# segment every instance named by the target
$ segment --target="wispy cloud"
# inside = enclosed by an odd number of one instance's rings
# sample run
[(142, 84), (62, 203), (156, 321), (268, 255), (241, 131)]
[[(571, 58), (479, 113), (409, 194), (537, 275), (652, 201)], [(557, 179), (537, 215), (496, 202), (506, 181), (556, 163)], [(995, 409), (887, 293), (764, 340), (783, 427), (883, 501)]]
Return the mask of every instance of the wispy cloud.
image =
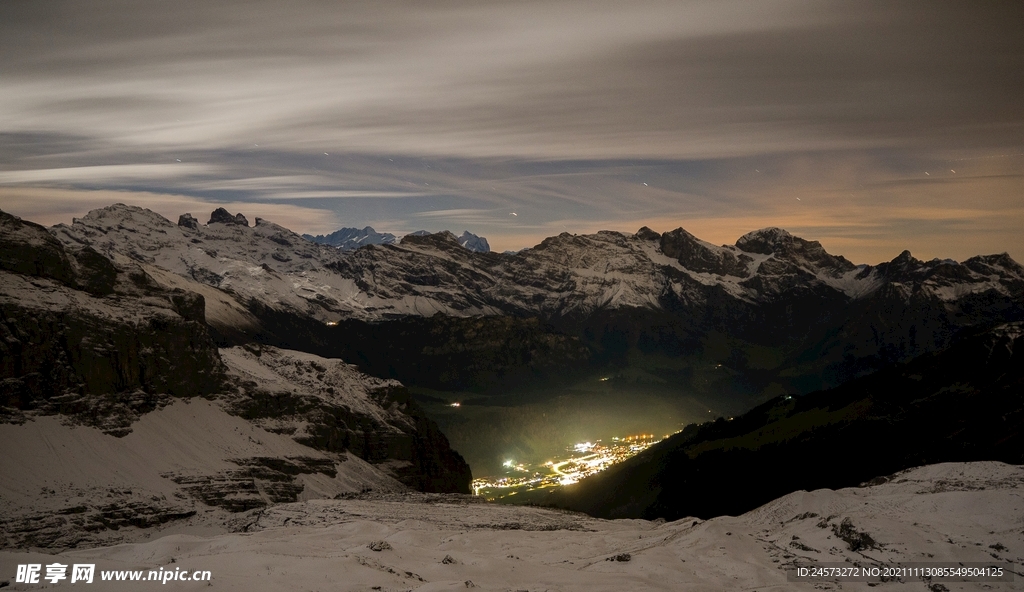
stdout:
[(396, 192), (365, 190), (303, 190), (299, 191), (289, 191), (267, 192), (262, 196), (268, 199), (379, 199), (402, 198), (412, 198), (429, 194), (413, 192)]
[[(983, 251), (996, 244), (1024, 259), (1024, 239), (1006, 225), (1024, 226), (1018, 208), (1021, 192), (1024, 72), (1024, 3), (889, 3), (858, 0), (830, 6), (798, 0), (741, 1), (611, 0), (376, 2), (297, 0), (179, 0), (172, 4), (98, 0), (86, 3), (57, 2), (0, 2), (0, 187), (59, 187), (73, 206), (44, 201), (57, 212), (85, 210), (90, 188), (154, 201), (159, 194), (206, 204), (235, 202), (278, 208), (301, 229), (312, 229), (309, 217), (354, 226), (381, 219), (409, 229), (423, 222), (465, 226), (513, 249), (551, 229), (579, 232), (601, 224), (632, 229), (640, 220), (662, 220), (670, 227), (703, 220), (716, 243), (759, 220), (824, 232), (826, 240), (845, 241), (866, 259), (881, 256), (902, 240), (914, 251)], [(934, 217), (936, 212), (960, 212), (966, 221)], [(815, 208), (822, 225), (814, 227), (804, 213)]]
[(328, 233), (338, 229), (342, 223), (332, 211), (328, 210), (290, 205), (246, 202), (216, 202), (190, 196), (132, 191), (88, 190), (44, 188), (0, 187), (0, 209), (29, 220), (46, 225), (53, 225), (72, 222), (73, 218), (83, 216), (91, 210), (119, 203), (135, 205), (152, 210), (174, 222), (182, 213), (191, 213), (203, 223), (214, 208), (223, 207), (233, 213), (242, 212), (252, 224), (255, 217), (267, 219), (299, 233)]
[(41, 169), (31, 169), (0, 171), (0, 184), (95, 183), (153, 182), (192, 176), (209, 175), (219, 171), (219, 167), (203, 164), (178, 163), (174, 164), (141, 164), (105, 165)]

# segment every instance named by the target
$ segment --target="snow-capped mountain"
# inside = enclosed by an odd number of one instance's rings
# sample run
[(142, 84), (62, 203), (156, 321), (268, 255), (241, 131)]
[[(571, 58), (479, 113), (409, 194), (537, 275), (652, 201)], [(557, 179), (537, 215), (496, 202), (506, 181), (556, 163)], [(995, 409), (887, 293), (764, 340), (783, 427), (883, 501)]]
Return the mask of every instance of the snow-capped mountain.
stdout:
[[(318, 235), (302, 234), (302, 238), (314, 243), (332, 246), (341, 251), (351, 251), (367, 245), (386, 245), (395, 244), (398, 239), (394, 234), (377, 232), (370, 225), (361, 229), (345, 227), (326, 235)], [(490, 248), (486, 239), (465, 230), (457, 239), (460, 245), (474, 252), (489, 252)], [(409, 234), (409, 236), (424, 236), (433, 234), (425, 230), (419, 230)]]
[[(206, 298), (208, 320), (215, 329), (252, 335), (260, 325), (252, 310), (254, 304), (324, 320), (337, 317), (326, 312), (341, 305), (336, 299), (357, 293), (351, 281), (325, 270), (324, 266), (340, 259), (343, 255), (334, 248), (315, 244), (284, 228), (257, 217), (254, 227), (237, 223), (224, 211), (213, 216), (205, 226), (186, 213), (177, 225), (151, 211), (132, 206), (116, 205), (94, 211), (70, 225), (59, 225), (53, 228), (54, 236), (73, 249), (90, 246), (114, 261), (132, 262), (140, 266), (160, 282), (200, 293)], [(328, 304), (327, 310), (320, 303)]]
[(490, 247), (486, 238), (473, 234), (468, 231), (464, 231), (462, 235), (459, 236), (457, 240), (460, 245), (469, 250), (476, 252), (485, 253), (490, 252)]
[(148, 210), (116, 204), (51, 230), (59, 240), (75, 249), (88, 246), (115, 260), (135, 262), (160, 283), (204, 294), (207, 321), (226, 342), (240, 343), (258, 334), (268, 343), (332, 355), (349, 355), (348, 350), (330, 349), (343, 342), (324, 332), (328, 323), (398, 321), (404, 318), (499, 316), (539, 319), (563, 332), (590, 340), (592, 349), (611, 338), (631, 349), (648, 342), (670, 352), (707, 351), (710, 335), (723, 334), (734, 340), (735, 359), (705, 360), (741, 369), (756, 348), (774, 348), (771, 373), (752, 389), (810, 390), (826, 387), (891, 363), (945, 347), (962, 327), (1024, 319), (1024, 269), (1005, 254), (973, 257), (963, 262), (945, 260), (919, 261), (907, 253), (879, 265), (859, 265), (825, 251), (821, 245), (776, 228), (757, 230), (740, 237), (734, 245), (717, 246), (700, 240), (681, 228), (661, 234), (644, 227), (635, 233), (604, 231), (591, 235), (559, 234), (517, 254), (477, 253), (463, 247), (451, 232), (406, 236), (394, 245), (373, 245), (347, 252), (310, 242), (280, 226), (258, 218), (252, 228), (223, 211), (202, 226), (189, 216), (175, 224)]
[(342, 228), (327, 235), (315, 235), (303, 234), (302, 237), (311, 242), (332, 246), (344, 251), (356, 249), (369, 244), (394, 244), (397, 240), (395, 235), (388, 233), (377, 233), (370, 225), (361, 229), (353, 228)]
[(92, 249), (68, 250), (42, 227), (0, 212), (0, 403), (0, 417), (7, 421), (22, 421), (35, 414), (63, 414), (72, 421), (99, 428), (109, 434), (124, 435), (141, 415), (167, 404), (172, 398), (210, 395), (225, 388), (224, 370), (206, 327), (203, 297), (187, 291), (161, 286), (132, 261), (118, 267)]
[(961, 263), (948, 260), (918, 261), (905, 252), (892, 261), (874, 266), (853, 264), (842, 257), (828, 254), (817, 241), (807, 241), (775, 227), (741, 236), (736, 245), (714, 246), (680, 229), (662, 235), (645, 228), (634, 234), (608, 231), (578, 236), (565, 233), (511, 256), (472, 252), (449, 233), (407, 236), (397, 245), (376, 245), (347, 255), (312, 244), (284, 228), (258, 217), (254, 227), (225, 222), (215, 216), (208, 225), (175, 224), (150, 211), (130, 206), (117, 205), (93, 211), (69, 226), (59, 225), (52, 230), (62, 242), (75, 246), (89, 245), (103, 253), (132, 259), (270, 306), (291, 308), (326, 320), (350, 317), (376, 319), (404, 315), (536, 314), (545, 317), (591, 314), (602, 309), (629, 308), (664, 309), (681, 305), (705, 305), (710, 298), (723, 297), (750, 304), (770, 303), (802, 292), (848, 301), (863, 299), (887, 287), (952, 304), (976, 294), (1010, 297), (1024, 293), (1024, 269), (1006, 255), (977, 256)]

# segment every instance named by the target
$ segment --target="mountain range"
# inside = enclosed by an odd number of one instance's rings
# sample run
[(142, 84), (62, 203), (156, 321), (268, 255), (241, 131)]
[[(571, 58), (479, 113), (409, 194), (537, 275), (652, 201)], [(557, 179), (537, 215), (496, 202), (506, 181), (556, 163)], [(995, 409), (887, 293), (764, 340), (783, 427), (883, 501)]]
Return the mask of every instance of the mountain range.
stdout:
[[(318, 244), (267, 220), (216, 210), (205, 225), (188, 213), (175, 223), (147, 209), (117, 204), (48, 229), (0, 212), (1, 434), (15, 443), (33, 439), (103, 449), (99, 463), (126, 463), (116, 441), (135, 440), (157, 449), (177, 437), (193, 440), (204, 454), (131, 460), (135, 487), (102, 487), (80, 474), (49, 487), (35, 447), (13, 445), (7, 469), (26, 472), (25, 485), (4, 500), (6, 546), (64, 546), (118, 540), (113, 524), (205, 523), (201, 508), (214, 507), (220, 517), (305, 499), (390, 491), (467, 492), (471, 470), (458, 450), (468, 455), (499, 426), (516, 426), (515, 415), (499, 414), (490, 428), (463, 418), (447, 424), (438, 410), (449, 396), (466, 400), (466, 408), (505, 409), (557, 399), (566, 388), (598, 384), (627, 400), (639, 391), (687, 401), (710, 416), (687, 415), (683, 432), (551, 502), (601, 515), (681, 518), (742, 512), (801, 487), (841, 487), (928, 462), (990, 460), (1020, 463), (1020, 324), (1024, 319), (1024, 269), (1004, 253), (966, 259), (920, 261), (905, 251), (889, 262), (857, 265), (778, 227), (745, 233), (734, 245), (715, 246), (682, 230), (562, 234), (511, 255), (475, 250), (473, 234), (424, 233), (377, 244), (369, 227), (358, 250)], [(774, 479), (768, 470), (784, 471), (783, 460), (806, 456), (819, 462), (844, 449), (854, 455), (845, 477), (817, 470), (818, 480)], [(177, 422), (189, 414), (208, 429), (183, 432)], [(45, 522), (40, 514), (75, 517)]]
[[(635, 233), (603, 231), (593, 235), (560, 234), (516, 254), (479, 253), (464, 249), (450, 232), (406, 237), (396, 244), (370, 245), (347, 253), (314, 243), (259, 217), (252, 226), (223, 221), (227, 211), (202, 226), (183, 218), (177, 225), (141, 207), (114, 205), (50, 230), (69, 250), (88, 248), (113, 260), (138, 266), (164, 285), (204, 295), (207, 321), (216, 342), (230, 346), (252, 341), (352, 360), (375, 375), (445, 389), (485, 391), (603, 368), (642, 367), (649, 378), (701, 393), (714, 392), (747, 405), (784, 393), (804, 393), (833, 386), (891, 364), (947, 347), (962, 328), (1024, 319), (1024, 269), (1006, 254), (976, 256), (965, 261), (919, 260), (906, 251), (887, 263), (856, 265), (782, 229), (752, 231), (732, 245), (714, 246), (680, 229), (660, 234), (644, 227)], [(450, 379), (420, 367), (435, 362), (449, 344), (452, 326), (496, 324), (494, 330), (465, 332), (459, 338), (460, 359), (447, 359)], [(522, 334), (528, 346), (510, 359), (495, 359), (495, 344)], [(422, 344), (415, 352), (406, 351), (413, 342)]]

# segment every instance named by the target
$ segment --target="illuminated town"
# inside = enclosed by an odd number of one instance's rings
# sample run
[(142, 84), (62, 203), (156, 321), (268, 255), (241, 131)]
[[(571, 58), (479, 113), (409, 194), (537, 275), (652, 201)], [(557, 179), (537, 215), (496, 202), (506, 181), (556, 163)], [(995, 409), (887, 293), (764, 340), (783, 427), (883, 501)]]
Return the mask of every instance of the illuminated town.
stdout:
[(536, 466), (510, 459), (502, 463), (507, 475), (500, 477), (489, 477), (474, 479), (472, 483), (474, 494), (482, 496), (492, 501), (500, 500), (529, 491), (572, 484), (625, 460), (661, 441), (652, 434), (640, 434), (621, 438), (615, 436), (607, 444), (601, 440), (577, 443), (566, 448), (567, 458), (557, 458)]

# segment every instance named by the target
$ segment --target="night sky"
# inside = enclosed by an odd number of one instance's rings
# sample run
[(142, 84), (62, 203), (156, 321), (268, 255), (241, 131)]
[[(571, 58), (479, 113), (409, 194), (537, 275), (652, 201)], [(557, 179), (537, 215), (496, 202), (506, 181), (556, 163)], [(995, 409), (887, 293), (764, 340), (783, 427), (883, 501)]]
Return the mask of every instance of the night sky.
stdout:
[(420, 1), (0, 0), (0, 209), (47, 225), (118, 201), (148, 207), (172, 219), (187, 211), (204, 221), (215, 206), (269, 219), (299, 232), (327, 233), (343, 226), (374, 226), (378, 231), (467, 230), (486, 236), (496, 250), (523, 248), (559, 232), (684, 228), (713, 243), (730, 243), (749, 230), (778, 225), (860, 263), (877, 263), (909, 248), (918, 258), (955, 258), (1007, 251), (1020, 263), (1024, 254), (1024, 2), (621, 1)]

